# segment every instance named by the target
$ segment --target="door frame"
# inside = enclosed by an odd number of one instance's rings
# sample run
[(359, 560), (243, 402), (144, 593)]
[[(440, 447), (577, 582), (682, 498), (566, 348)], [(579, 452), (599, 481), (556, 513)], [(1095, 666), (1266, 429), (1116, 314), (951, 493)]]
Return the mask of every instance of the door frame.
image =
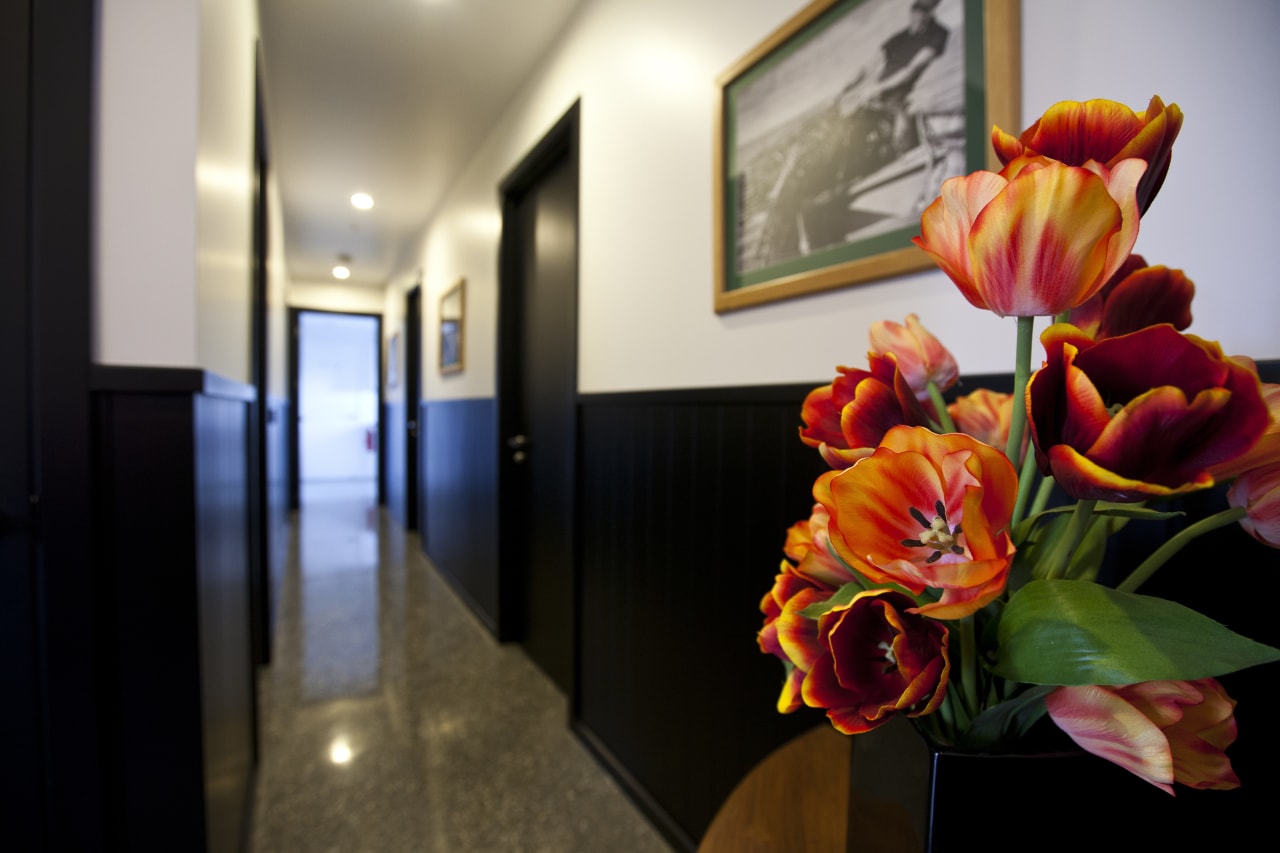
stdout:
[(377, 480), (378, 505), (385, 504), (386, 474), (384, 391), (386, 366), (383, 349), (383, 315), (379, 313), (328, 310), (295, 306), (288, 306), (289, 352), (288, 380), (290, 405), (289, 422), (289, 463), (288, 481), (289, 509), (300, 510), (300, 415), (299, 411), (300, 345), (300, 314), (307, 313), (367, 317), (376, 318), (377, 377), (375, 381), (377, 398)]
[(421, 478), (422, 443), (421, 394), (422, 333), (421, 318), (422, 284), (420, 276), (419, 281), (406, 292), (405, 301), (404, 397), (405, 421), (403, 425), (405, 432), (405, 530), (425, 532), (420, 486)]
[[(520, 290), (525, 277), (524, 246), (515, 223), (520, 200), (566, 157), (576, 172), (579, 161), (580, 100), (575, 102), (499, 184), (503, 224), (499, 251), (496, 401), (497, 448), (497, 503), (498, 639), (505, 642), (522, 639), (525, 629), (525, 584), (528, 572), (527, 511), (521, 471), (507, 445), (508, 440), (524, 429), (520, 365), (523, 352), (524, 315)], [(572, 677), (576, 679), (577, 667), (579, 591), (576, 547), (574, 565), (570, 567), (572, 590)], [(576, 503), (579, 441), (576, 416), (571, 439), (575, 508), (571, 522), (575, 541), (579, 525)], [(575, 366), (577, 359), (577, 318), (575, 310), (567, 337), (573, 342)]]

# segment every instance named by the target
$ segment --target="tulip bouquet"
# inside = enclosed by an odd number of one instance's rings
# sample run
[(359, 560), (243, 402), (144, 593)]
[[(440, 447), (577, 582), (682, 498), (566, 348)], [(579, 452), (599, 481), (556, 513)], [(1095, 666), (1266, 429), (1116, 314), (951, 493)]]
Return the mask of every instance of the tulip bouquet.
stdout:
[[(1240, 785), (1224, 750), (1236, 739), (1235, 706), (1217, 677), (1280, 658), (1280, 650), (1251, 640), (1183, 604), (1142, 593), (1141, 586), (1184, 545), (1207, 531), (1235, 524), (1267, 545), (1280, 548), (1280, 386), (1264, 383), (1248, 357), (1225, 355), (1219, 344), (1188, 334), (1193, 284), (1181, 271), (1153, 264), (1133, 252), (1141, 218), (1164, 182), (1183, 114), (1156, 96), (1143, 113), (1105, 100), (1059, 103), (1017, 138), (996, 128), (992, 145), (1005, 168), (949, 179), (923, 215), (917, 243), (976, 307), (1018, 320), (1012, 394), (982, 389), (945, 401), (959, 374), (954, 357), (914, 316), (872, 326), (867, 369), (840, 367), (836, 378), (804, 399), (800, 435), (831, 467), (815, 480), (813, 513), (787, 530), (781, 570), (761, 605), (760, 649), (783, 660), (786, 675), (778, 709), (820, 708), (841, 733), (865, 733), (903, 714), (938, 745), (975, 752), (1013, 749), (1045, 715), (1083, 748), (1123, 767), (1173, 795), (1173, 783), (1222, 790)], [(1099, 575), (1109, 541), (1122, 527), (1175, 517), (1170, 499), (1229, 481), (1224, 509), (1192, 522), (1114, 580)], [(1032, 372), (1034, 320), (1051, 318), (1039, 339), (1045, 354)]]

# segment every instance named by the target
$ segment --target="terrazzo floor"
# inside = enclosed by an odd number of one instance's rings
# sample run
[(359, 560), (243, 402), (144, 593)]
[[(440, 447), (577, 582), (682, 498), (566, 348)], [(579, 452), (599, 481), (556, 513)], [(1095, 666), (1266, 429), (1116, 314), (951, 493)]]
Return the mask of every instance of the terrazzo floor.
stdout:
[(566, 699), (517, 645), (499, 645), (423, 556), (416, 534), (406, 534), (377, 504), (373, 483), (304, 483), (301, 509), (294, 522), (278, 608), (272, 662), (260, 675), (261, 750), (249, 853), (507, 853), (673, 853), (666, 843), (569, 730)]

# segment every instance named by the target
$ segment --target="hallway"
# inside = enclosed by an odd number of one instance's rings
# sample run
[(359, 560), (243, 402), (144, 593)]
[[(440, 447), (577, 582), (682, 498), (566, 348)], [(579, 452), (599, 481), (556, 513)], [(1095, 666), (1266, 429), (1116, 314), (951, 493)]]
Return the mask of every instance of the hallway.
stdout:
[(463, 853), (477, 851), (669, 853), (670, 848), (568, 729), (566, 700), (517, 645), (498, 645), (423, 556), (416, 534), (406, 534), (376, 503), (376, 488), (371, 483), (303, 483), (302, 509), (296, 516), (278, 605), (272, 664), (260, 673), (261, 749), (250, 853)]

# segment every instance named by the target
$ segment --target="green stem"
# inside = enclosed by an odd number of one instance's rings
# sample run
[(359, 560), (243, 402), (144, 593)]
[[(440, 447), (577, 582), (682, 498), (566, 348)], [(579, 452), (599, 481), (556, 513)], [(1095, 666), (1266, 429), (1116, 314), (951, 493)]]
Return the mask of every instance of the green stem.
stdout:
[(939, 388), (933, 380), (929, 380), (927, 384), (927, 390), (937, 414), (938, 422), (943, 432), (952, 433), (956, 431), (955, 425)]
[(1052, 494), (1055, 483), (1054, 477), (1046, 476), (1041, 481), (1030, 511), (1030, 515), (1036, 515), (1044, 511)]
[(1053, 317), (1053, 324), (1065, 323), (1069, 323), (1070, 310), (1067, 310), (1058, 314)]
[(980, 706), (981, 698), (979, 691), (977, 668), (977, 647), (974, 619), (971, 615), (961, 620), (958, 625), (960, 640), (962, 699), (967, 715), (973, 717)]
[(1017, 494), (1010, 527), (1017, 524), (1025, 517), (1026, 505), (1031, 488), (1031, 483), (1035, 477), (1035, 454), (1028, 452), (1023, 461), (1022, 469), (1019, 474)]
[(1134, 592), (1187, 543), (1201, 535), (1236, 522), (1245, 516), (1247, 512), (1244, 507), (1232, 507), (1218, 513), (1199, 520), (1183, 529), (1166, 541), (1115, 588), (1123, 592)]
[(1020, 462), (1020, 456), (1026, 424), (1025, 392), (1030, 374), (1031, 351), (1034, 334), (1034, 317), (1017, 317), (1017, 341), (1011, 422), (1006, 454), (1016, 467)]
[(1077, 547), (1087, 532), (1097, 500), (1089, 499), (1078, 501), (1065, 533), (1051, 557), (1045, 577), (1051, 579), (1063, 576)]

